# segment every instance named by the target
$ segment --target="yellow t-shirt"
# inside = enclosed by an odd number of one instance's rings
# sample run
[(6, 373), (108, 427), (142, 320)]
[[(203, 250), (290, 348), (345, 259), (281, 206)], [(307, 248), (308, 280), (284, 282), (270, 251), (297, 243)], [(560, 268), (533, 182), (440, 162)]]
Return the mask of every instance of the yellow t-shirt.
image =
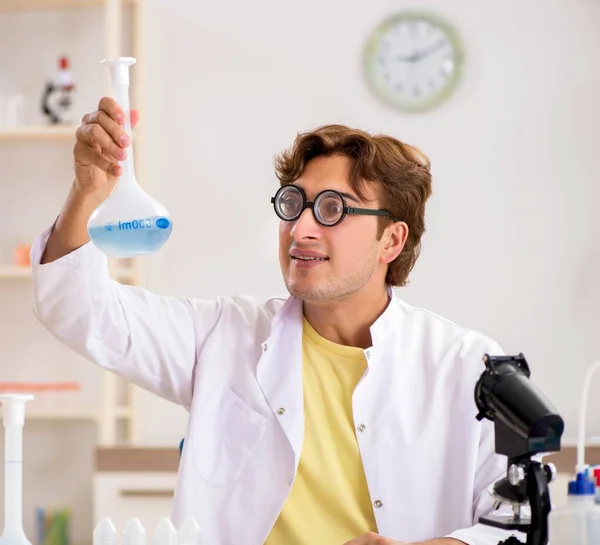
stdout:
[(289, 496), (267, 540), (265, 545), (340, 545), (369, 531), (377, 532), (371, 501), (356, 438), (352, 407), (352, 395), (357, 384), (366, 369), (366, 361), (362, 349), (340, 345), (321, 337), (305, 318), (303, 330), (303, 381), (305, 421), (305, 435), (297, 475)]

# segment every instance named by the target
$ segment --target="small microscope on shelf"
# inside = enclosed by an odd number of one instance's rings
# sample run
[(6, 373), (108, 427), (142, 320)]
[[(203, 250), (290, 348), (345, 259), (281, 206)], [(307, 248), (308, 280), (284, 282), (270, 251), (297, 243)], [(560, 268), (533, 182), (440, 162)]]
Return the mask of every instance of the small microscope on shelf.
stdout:
[[(542, 393), (530, 380), (530, 370), (523, 354), (512, 356), (491, 356), (486, 354), (483, 359), (486, 367), (475, 387), (475, 401), (479, 412), (477, 420), (486, 418), (494, 422), (495, 432), (495, 452), (508, 457), (506, 477), (495, 483), (493, 490), (496, 510), (501, 504), (512, 504), (513, 515), (480, 517), (480, 523), (507, 530), (513, 530), (525, 533), (527, 537), (526, 545), (548, 545), (548, 517), (551, 507), (548, 485), (555, 478), (556, 470), (552, 464), (544, 464), (531, 459), (537, 454), (560, 451), (564, 422), (555, 409)], [(517, 537), (512, 536), (497, 545), (523, 545)], [(530, 506), (531, 516), (524, 516), (520, 511), (525, 504)]]
[(70, 67), (70, 61), (68, 57), (62, 55), (58, 62), (58, 70), (55, 77), (47, 81), (43, 92), (41, 104), (43, 114), (48, 117), (51, 124), (64, 124), (72, 122), (71, 111), (75, 86)]

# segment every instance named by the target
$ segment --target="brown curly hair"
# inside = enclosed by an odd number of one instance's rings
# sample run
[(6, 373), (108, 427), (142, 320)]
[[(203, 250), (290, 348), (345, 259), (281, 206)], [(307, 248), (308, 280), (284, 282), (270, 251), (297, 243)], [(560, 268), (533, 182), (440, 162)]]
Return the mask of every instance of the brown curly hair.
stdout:
[[(386, 283), (392, 286), (403, 286), (407, 284), (409, 275), (415, 264), (420, 252), (422, 235), (425, 231), (425, 204), (431, 194), (430, 159), (418, 149), (387, 135), (372, 135), (366, 132), (341, 125), (326, 125), (298, 135), (291, 147), (275, 157), (275, 171), (281, 185), (290, 184), (297, 180), (310, 160), (318, 156), (346, 155), (353, 160), (350, 175), (350, 182), (353, 189), (362, 200), (366, 197), (363, 191), (365, 184), (376, 184), (381, 208), (387, 210), (396, 218), (408, 224), (408, 235), (404, 248), (398, 257), (389, 264), (386, 276)], [(387, 217), (380, 217), (377, 237), (378, 241), (391, 220)]]

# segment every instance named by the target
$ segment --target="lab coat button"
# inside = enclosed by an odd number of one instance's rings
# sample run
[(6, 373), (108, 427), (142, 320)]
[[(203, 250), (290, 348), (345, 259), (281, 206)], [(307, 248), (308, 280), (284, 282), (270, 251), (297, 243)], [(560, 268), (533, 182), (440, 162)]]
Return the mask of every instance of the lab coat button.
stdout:
[(360, 424), (357, 429), (358, 429), (359, 432), (364, 432), (366, 430), (366, 426), (364, 424)]
[(268, 350), (268, 346), (267, 343), (264, 343), (262, 349), (263, 347), (263, 352), (265, 352)]
[(381, 500), (377, 500), (374, 502), (374, 506), (377, 508), (381, 508), (383, 505), (383, 504)]
[(289, 486), (292, 486), (293, 482), (293, 479), (290, 479), (288, 483)]
[(285, 408), (281, 407), (282, 408), (277, 409), (276, 413), (281, 416), (285, 414)]

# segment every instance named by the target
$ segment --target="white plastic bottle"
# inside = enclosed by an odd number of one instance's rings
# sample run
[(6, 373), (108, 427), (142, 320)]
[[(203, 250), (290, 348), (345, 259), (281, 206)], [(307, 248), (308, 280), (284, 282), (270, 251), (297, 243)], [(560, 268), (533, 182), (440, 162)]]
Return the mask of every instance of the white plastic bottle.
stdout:
[(93, 532), (93, 545), (117, 545), (118, 539), (118, 533), (110, 518), (104, 517), (99, 522)]
[(600, 508), (595, 501), (595, 483), (583, 473), (578, 473), (576, 480), (569, 482), (568, 495), (568, 504), (563, 507), (553, 509), (548, 516), (549, 535), (549, 544), (554, 545), (600, 545)]

